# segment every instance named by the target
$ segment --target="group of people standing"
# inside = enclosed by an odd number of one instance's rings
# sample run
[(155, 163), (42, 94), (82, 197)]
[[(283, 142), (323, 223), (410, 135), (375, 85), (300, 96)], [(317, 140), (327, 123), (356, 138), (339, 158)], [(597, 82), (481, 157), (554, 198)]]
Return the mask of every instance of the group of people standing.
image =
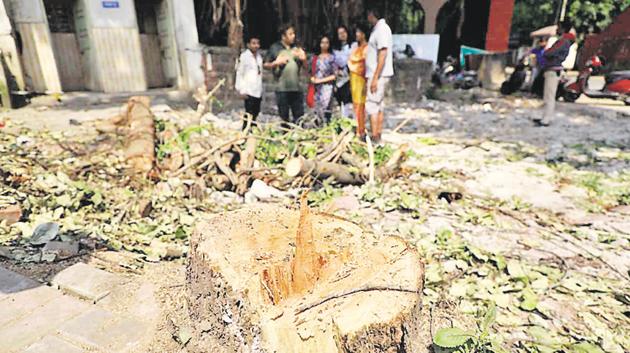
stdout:
[(372, 29), (360, 24), (356, 26), (354, 33), (356, 41), (351, 43), (349, 30), (345, 25), (337, 28), (335, 39), (326, 34), (320, 37), (313, 54), (309, 56), (302, 47), (297, 44), (295, 27), (287, 24), (280, 29), (280, 40), (271, 46), (264, 57), (260, 54), (260, 39), (253, 35), (248, 38), (247, 49), (240, 55), (236, 78), (236, 89), (245, 99), (245, 110), (255, 119), (260, 113), (263, 89), (262, 75), (263, 69), (271, 70), (274, 77), (276, 98), (279, 115), (284, 122), (297, 122), (305, 113), (304, 105), (305, 101), (301, 83), (301, 71), (306, 70), (310, 77), (306, 103), (326, 122), (330, 120), (335, 100), (341, 105), (342, 116), (348, 115), (350, 105), (357, 122), (357, 136), (363, 140), (367, 134), (366, 121), (369, 116), (372, 140), (378, 143), (381, 138), (384, 115), (384, 98), (390, 79), (394, 74), (393, 65), (393, 41), (392, 32), (389, 26), (376, 9), (370, 9), (367, 13), (367, 19)]

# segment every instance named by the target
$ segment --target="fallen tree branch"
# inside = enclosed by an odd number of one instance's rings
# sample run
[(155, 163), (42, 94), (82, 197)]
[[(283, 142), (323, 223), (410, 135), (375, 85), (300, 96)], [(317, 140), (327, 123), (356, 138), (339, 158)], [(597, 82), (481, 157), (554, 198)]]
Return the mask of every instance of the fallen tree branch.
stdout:
[(205, 152), (199, 155), (195, 158), (189, 163), (170, 175), (172, 177), (176, 177), (182, 174), (199, 163), (205, 161), (200, 167), (204, 166), (208, 166), (209, 164), (214, 162), (214, 160), (208, 161), (208, 158), (213, 155), (217, 151), (240, 141), (246, 138), (244, 137), (239, 137), (232, 140), (228, 141)]

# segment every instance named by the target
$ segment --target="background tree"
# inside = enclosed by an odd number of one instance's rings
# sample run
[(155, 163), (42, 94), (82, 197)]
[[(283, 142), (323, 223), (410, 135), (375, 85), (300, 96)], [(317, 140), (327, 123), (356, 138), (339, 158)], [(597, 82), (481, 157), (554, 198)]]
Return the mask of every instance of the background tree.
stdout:
[[(606, 28), (613, 20), (616, 16), (630, 6), (630, 0), (568, 0), (567, 5), (566, 14), (574, 24), (580, 38), (589, 33), (597, 33)], [(513, 35), (518, 36), (522, 42), (529, 42), (529, 33), (544, 26), (555, 24), (560, 16), (560, 9), (562, 0), (547, 1), (539, 0), (516, 0), (515, 5), (513, 18), (512, 31)]]
[(570, 0), (567, 13), (574, 25), (580, 37), (590, 33), (597, 33), (606, 28), (613, 20), (616, 16), (630, 6), (630, 0)]

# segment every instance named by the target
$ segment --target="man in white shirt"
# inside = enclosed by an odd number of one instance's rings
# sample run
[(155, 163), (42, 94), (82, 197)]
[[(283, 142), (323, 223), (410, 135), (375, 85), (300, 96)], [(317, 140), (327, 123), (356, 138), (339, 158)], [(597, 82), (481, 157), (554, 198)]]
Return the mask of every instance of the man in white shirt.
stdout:
[(391, 29), (376, 9), (373, 8), (368, 10), (368, 21), (373, 27), (372, 31), (370, 35), (366, 57), (366, 75), (368, 90), (367, 94), (366, 111), (370, 118), (371, 132), (372, 140), (376, 143), (380, 143), (384, 116), (384, 98), (390, 79), (394, 75), (393, 62), (393, 38)]
[[(253, 123), (260, 113), (263, 88), (262, 74), (263, 64), (263, 60), (259, 51), (260, 47), (260, 41), (258, 37), (252, 36), (247, 43), (247, 48), (240, 56), (237, 69), (235, 88), (244, 99), (246, 113), (251, 114), (252, 118)], [(243, 122), (243, 128), (246, 128), (247, 120)]]

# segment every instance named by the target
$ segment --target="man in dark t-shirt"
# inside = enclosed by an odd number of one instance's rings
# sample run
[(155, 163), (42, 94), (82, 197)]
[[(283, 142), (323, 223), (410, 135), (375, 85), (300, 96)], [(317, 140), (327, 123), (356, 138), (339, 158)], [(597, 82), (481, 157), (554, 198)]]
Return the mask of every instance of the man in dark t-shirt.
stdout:
[[(296, 122), (304, 113), (304, 98), (300, 83), (300, 73), (301, 67), (306, 65), (307, 58), (305, 51), (295, 45), (295, 40), (296, 36), (294, 27), (291, 25), (286, 25), (281, 28), (281, 40), (273, 44), (268, 51), (264, 59), (264, 68), (272, 70), (276, 83), (276, 96), (278, 107), (280, 117), (286, 122)], [(291, 112), (293, 120), (288, 119)]]

